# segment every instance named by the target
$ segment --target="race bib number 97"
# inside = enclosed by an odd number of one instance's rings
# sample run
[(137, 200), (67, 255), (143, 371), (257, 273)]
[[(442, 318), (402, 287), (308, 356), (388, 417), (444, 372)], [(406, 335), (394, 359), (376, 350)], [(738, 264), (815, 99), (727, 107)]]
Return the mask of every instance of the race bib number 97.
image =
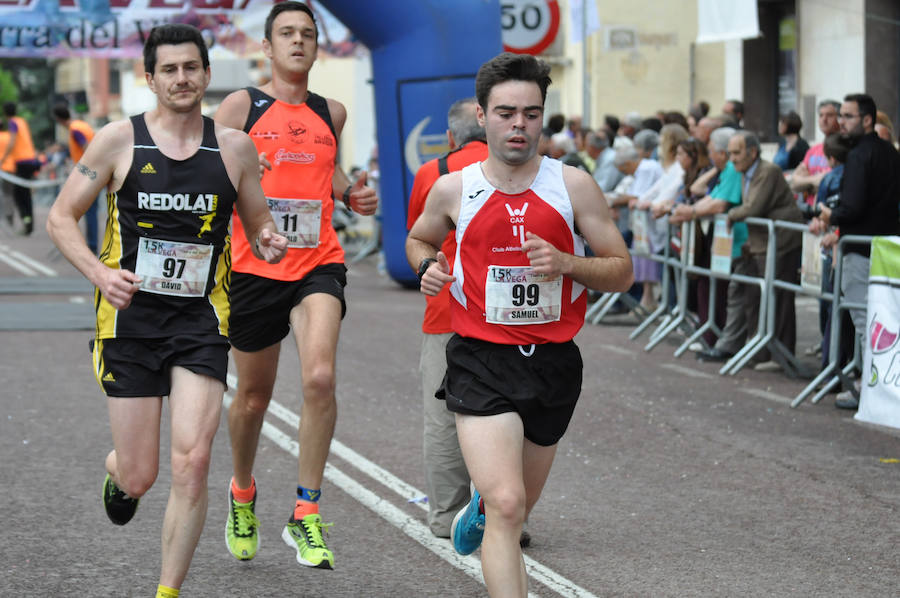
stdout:
[(320, 229), (322, 204), (321, 200), (287, 199), (267, 198), (267, 204), (279, 233), (287, 238), (289, 248), (310, 248), (318, 246)]
[(142, 278), (140, 290), (152, 293), (188, 297), (204, 297), (210, 270), (213, 251), (213, 245), (194, 244), (145, 238), (141, 238), (139, 242), (135, 273)]
[(531, 267), (489, 266), (485, 288), (485, 314), (487, 323), (510, 325), (525, 324), (540, 324), (559, 321), (561, 312), (562, 277), (551, 279), (546, 275), (534, 273)]

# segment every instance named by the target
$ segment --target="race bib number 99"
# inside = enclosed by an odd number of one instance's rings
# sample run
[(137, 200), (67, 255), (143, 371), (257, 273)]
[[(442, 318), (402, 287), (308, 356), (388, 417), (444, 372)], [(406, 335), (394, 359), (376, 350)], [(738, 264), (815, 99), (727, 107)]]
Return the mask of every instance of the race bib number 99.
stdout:
[(552, 279), (542, 274), (535, 274), (530, 266), (521, 267), (501, 266), (489, 266), (485, 288), (485, 314), (487, 323), (510, 325), (525, 324), (540, 324), (559, 321), (561, 312), (562, 277)]
[(288, 246), (292, 248), (310, 248), (318, 246), (320, 229), (322, 204), (321, 200), (287, 199), (267, 198), (268, 206), (279, 233), (288, 239)]
[(209, 274), (213, 250), (211, 245), (196, 244), (141, 238), (139, 242), (135, 273), (142, 278), (140, 290), (152, 293), (188, 297), (204, 297)]

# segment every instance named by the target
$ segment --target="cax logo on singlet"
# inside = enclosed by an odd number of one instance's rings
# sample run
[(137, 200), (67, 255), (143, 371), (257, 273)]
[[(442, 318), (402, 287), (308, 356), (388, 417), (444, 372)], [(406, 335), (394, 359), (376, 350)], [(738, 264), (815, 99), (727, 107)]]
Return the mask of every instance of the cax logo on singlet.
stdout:
[(520, 242), (524, 244), (525, 240), (525, 218), (524, 218), (529, 204), (526, 201), (521, 209), (513, 209), (508, 202), (505, 206), (509, 214), (509, 221), (512, 225), (512, 235), (520, 240)]
[(305, 142), (308, 130), (306, 125), (300, 121), (292, 120), (287, 122), (288, 133), (292, 141), (296, 143), (301, 144)]

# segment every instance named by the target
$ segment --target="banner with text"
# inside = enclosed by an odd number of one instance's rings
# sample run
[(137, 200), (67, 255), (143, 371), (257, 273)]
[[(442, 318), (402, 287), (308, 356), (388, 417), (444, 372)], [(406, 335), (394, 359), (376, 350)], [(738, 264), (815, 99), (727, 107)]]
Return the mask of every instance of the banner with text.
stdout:
[[(139, 58), (147, 35), (154, 26), (167, 23), (185, 23), (195, 26), (202, 31), (209, 47), (211, 58), (262, 57), (261, 41), (266, 17), (273, 4), (271, 0), (0, 0), (0, 57), (78, 57)], [(346, 56), (356, 49), (357, 44), (346, 29), (320, 6), (313, 4), (320, 30), (320, 50), (333, 55)]]

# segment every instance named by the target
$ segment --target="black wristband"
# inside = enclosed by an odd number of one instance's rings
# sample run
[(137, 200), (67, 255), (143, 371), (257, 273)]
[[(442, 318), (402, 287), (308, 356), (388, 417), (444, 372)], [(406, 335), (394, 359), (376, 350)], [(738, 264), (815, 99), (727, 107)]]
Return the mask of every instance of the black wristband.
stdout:
[(436, 258), (428, 257), (422, 260), (418, 268), (417, 275), (420, 284), (425, 273), (432, 263), (438, 262)]
[(351, 183), (344, 191), (342, 196), (342, 200), (347, 209), (351, 210), (350, 196), (351, 190), (353, 185)]

